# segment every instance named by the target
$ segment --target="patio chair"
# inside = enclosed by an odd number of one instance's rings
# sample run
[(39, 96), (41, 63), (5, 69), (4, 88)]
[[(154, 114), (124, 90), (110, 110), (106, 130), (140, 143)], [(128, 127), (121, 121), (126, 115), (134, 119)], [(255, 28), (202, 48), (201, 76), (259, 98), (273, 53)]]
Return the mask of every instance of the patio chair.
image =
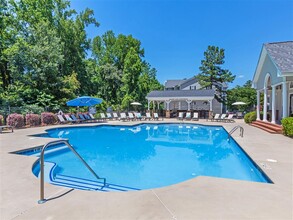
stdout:
[(74, 122), (81, 122), (86, 120), (75, 118), (77, 117), (73, 114), (70, 115), (70, 116)]
[(106, 113), (107, 117), (108, 120), (112, 120), (113, 118), (111, 114), (112, 113)]
[(115, 112), (113, 112), (113, 118), (116, 120), (120, 119), (119, 118), (117, 113)]
[(156, 113), (153, 113), (154, 120), (159, 120), (159, 118), (158, 113), (154, 112)]
[(227, 118), (224, 119), (224, 122), (235, 122), (235, 120), (233, 118), (234, 114), (229, 114)]
[(11, 129), (12, 132), (14, 132), (13, 129), (13, 127), (9, 125), (2, 125), (4, 126), (0, 126), (0, 132), (1, 134), (3, 130), (6, 129)]
[(237, 112), (236, 115), (237, 120), (238, 119), (242, 119), (243, 117), (243, 113), (241, 112)]
[(177, 119), (179, 120), (183, 120), (183, 112), (179, 112)]
[(145, 119), (147, 120), (151, 120), (152, 119), (150, 113), (148, 112), (147, 111)]
[(199, 117), (198, 112), (194, 112), (192, 119), (193, 120), (198, 121), (199, 119)]
[(135, 118), (132, 112), (128, 112), (128, 119), (133, 121), (134, 119), (135, 121)]
[(98, 122), (99, 120), (95, 118), (93, 114), (90, 113), (88, 114), (89, 116), (94, 122)]
[(62, 115), (58, 114), (57, 117), (58, 119), (61, 124), (67, 123), (70, 121), (66, 121)]
[(219, 117), (218, 121), (225, 121), (225, 119), (227, 115), (228, 114), (222, 114), (220, 118)]
[(86, 121), (87, 120), (84, 116), (83, 114), (79, 113), (78, 116), (81, 121)]
[(191, 112), (187, 112), (185, 118), (185, 120), (191, 120)]
[(66, 120), (67, 121), (72, 123), (76, 123), (80, 121), (76, 120), (73, 120), (69, 115), (65, 114), (64, 116)]
[(100, 116), (101, 120), (106, 120), (106, 117), (104, 113), (100, 113)]
[(135, 112), (135, 116), (137, 120), (141, 120), (142, 118), (141, 113), (137, 112), (136, 114)]
[(215, 114), (215, 115), (211, 121), (218, 121), (220, 118), (220, 114)]
[(120, 112), (120, 120), (124, 121), (128, 120), (127, 119), (126, 113), (122, 112), (121, 114)]

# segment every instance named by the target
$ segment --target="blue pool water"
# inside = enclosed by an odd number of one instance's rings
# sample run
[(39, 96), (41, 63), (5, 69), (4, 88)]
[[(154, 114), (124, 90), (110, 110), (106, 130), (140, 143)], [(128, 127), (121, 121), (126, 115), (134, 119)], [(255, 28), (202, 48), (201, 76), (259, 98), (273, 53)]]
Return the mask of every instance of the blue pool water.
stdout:
[[(260, 182), (271, 182), (255, 165), (232, 138), (228, 141), (228, 133), (221, 126), (206, 126), (194, 124), (142, 124), (135, 126), (112, 126), (82, 127), (63, 128), (53, 129), (47, 131), (50, 137), (66, 138), (99, 176), (107, 178), (107, 183), (142, 189), (156, 188), (178, 183), (199, 176), (208, 176)], [(94, 177), (70, 150), (65, 149), (50, 153), (45, 156), (45, 161), (55, 163), (57, 167), (54, 175), (58, 174), (66, 176), (71, 176), (85, 179), (94, 180)]]

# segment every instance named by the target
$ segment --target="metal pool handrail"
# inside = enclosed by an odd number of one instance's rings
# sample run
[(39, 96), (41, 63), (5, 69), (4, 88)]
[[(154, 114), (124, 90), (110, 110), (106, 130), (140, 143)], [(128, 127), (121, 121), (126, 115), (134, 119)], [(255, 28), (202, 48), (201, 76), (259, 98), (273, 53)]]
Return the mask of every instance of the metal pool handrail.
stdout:
[(240, 136), (243, 137), (244, 129), (242, 126), (238, 125), (239, 126), (235, 126), (228, 134), (228, 140), (231, 136), (233, 132), (234, 133), (239, 127), (240, 131)]
[(45, 149), (49, 146), (64, 143), (83, 163), (89, 170), (97, 179), (102, 179), (103, 181), (104, 187), (106, 183), (106, 178), (100, 178), (85, 161), (74, 149), (69, 143), (68, 140), (63, 139), (61, 140), (52, 141), (44, 145), (41, 151), (40, 158), (40, 172), (41, 176), (40, 181), (40, 200), (37, 202), (40, 204), (44, 203), (47, 201), (44, 197), (44, 155)]

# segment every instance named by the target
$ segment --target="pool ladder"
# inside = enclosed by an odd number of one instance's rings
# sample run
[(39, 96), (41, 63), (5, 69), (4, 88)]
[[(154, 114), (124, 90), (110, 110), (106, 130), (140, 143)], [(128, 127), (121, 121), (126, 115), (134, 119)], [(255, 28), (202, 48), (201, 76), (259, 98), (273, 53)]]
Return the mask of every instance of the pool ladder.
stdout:
[(229, 140), (232, 134), (239, 128), (240, 130), (240, 136), (243, 137), (244, 129), (242, 126), (238, 125), (239, 126), (235, 126), (228, 134), (228, 140)]
[(42, 204), (46, 202), (47, 201), (44, 197), (44, 153), (47, 147), (52, 145), (61, 144), (63, 143), (64, 144), (76, 155), (89, 170), (98, 180), (103, 180), (104, 187), (106, 184), (106, 178), (100, 178), (85, 161), (74, 149), (69, 143), (68, 140), (63, 139), (61, 140), (51, 141), (43, 146), (40, 155), (40, 176), (41, 174), (40, 181), (40, 199), (37, 203)]

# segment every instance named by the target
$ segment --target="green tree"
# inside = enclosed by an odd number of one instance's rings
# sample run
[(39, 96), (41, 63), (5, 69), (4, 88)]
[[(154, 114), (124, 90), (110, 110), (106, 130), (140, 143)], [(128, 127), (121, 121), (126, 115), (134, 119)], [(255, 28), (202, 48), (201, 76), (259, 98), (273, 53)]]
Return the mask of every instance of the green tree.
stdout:
[[(256, 90), (251, 87), (252, 83), (251, 80), (249, 80), (241, 87), (242, 86), (237, 86), (234, 88), (227, 91), (227, 105), (228, 109), (232, 110), (251, 111), (256, 104)], [(238, 106), (232, 105), (232, 103), (240, 101), (247, 103), (245, 104), (247, 105), (242, 105)]]
[(208, 88), (214, 88), (215, 90), (215, 97), (218, 101), (222, 103), (226, 101), (226, 90), (223, 89), (223, 85), (227, 83), (230, 83), (234, 81), (235, 77), (229, 70), (223, 69), (222, 69), (221, 65), (223, 65), (225, 56), (224, 53), (224, 49), (214, 46), (208, 46), (208, 48), (204, 53), (205, 59), (201, 61), (201, 67), (199, 68), (201, 72), (195, 77), (198, 79), (199, 83), (203, 89)]
[(135, 50), (134, 48), (130, 48), (130, 49), (125, 58), (125, 62), (123, 72), (122, 81), (123, 85), (121, 89), (123, 93), (123, 95), (129, 95), (133, 97), (133, 98), (137, 98), (138, 96), (138, 80), (141, 73), (142, 67), (142, 62), (139, 56)]

